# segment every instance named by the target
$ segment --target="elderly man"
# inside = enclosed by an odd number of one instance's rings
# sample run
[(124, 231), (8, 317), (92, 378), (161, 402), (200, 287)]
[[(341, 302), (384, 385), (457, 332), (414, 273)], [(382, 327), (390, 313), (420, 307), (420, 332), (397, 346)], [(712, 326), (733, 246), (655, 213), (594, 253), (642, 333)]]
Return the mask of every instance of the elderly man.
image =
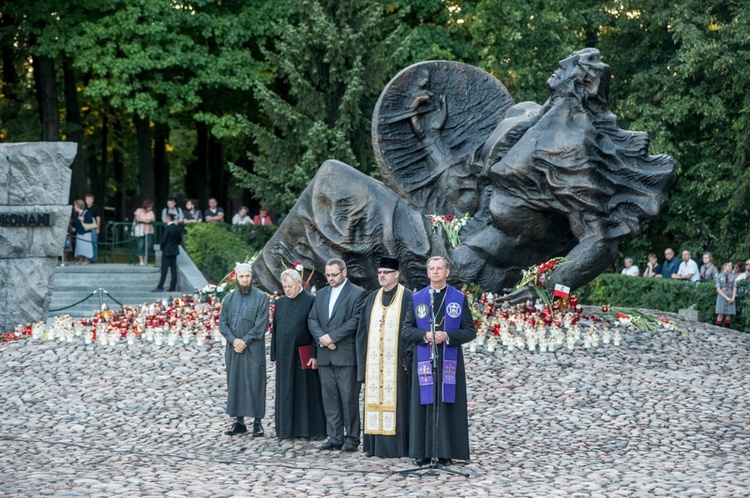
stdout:
[(674, 274), (678, 272), (680, 262), (676, 260), (674, 250), (671, 248), (667, 248), (665, 251), (665, 260), (661, 267), (661, 273), (655, 276), (658, 278), (672, 278), (673, 273)]
[[(430, 459), (435, 456), (442, 465), (451, 464), (453, 458), (469, 460), (469, 448), (467, 398), (465, 372), (461, 345), (476, 338), (476, 331), (470, 309), (465, 296), (462, 292), (447, 284), (450, 268), (446, 259), (441, 256), (433, 256), (427, 262), (427, 275), (431, 284), (414, 294), (403, 324), (401, 334), (415, 349), (412, 374), (409, 438), (409, 456), (415, 459), (415, 465), (438, 464)], [(437, 440), (433, 436), (433, 426), (437, 422)], [(433, 411), (438, 410), (436, 422)]]
[(358, 358), (357, 381), (365, 383), (364, 402), (364, 426), (363, 449), (367, 456), (392, 457), (408, 457), (409, 371), (411, 364), (411, 347), (400, 335), (401, 325), (411, 302), (412, 292), (399, 283), (399, 260), (393, 257), (383, 256), (380, 260), (377, 273), (381, 288), (372, 292), (367, 298), (360, 319), (357, 337), (357, 354)]
[(318, 292), (308, 318), (308, 326), (318, 345), (317, 357), (326, 421), (327, 442), (320, 447), (321, 451), (338, 449), (350, 452), (356, 451), (360, 441), (360, 426), (359, 397), (360, 385), (357, 381), (357, 362), (355, 341), (359, 318), (366, 294), (364, 290), (347, 280), (347, 270), (345, 262), (337, 257), (327, 261), (325, 268), (325, 276), (329, 285)]
[(313, 346), (313, 338), (308, 328), (307, 320), (315, 298), (309, 291), (303, 289), (301, 275), (294, 269), (287, 269), (282, 273), (280, 278), (285, 295), (276, 301), (272, 329), (270, 357), (276, 364), (275, 425), (277, 438), (308, 437), (323, 437), (326, 433), (326, 427), (316, 355), (317, 351)]
[(226, 413), (235, 418), (235, 422), (225, 434), (234, 435), (248, 432), (244, 420), (245, 416), (254, 417), (253, 430), (254, 438), (264, 434), (261, 421), (265, 413), (266, 387), (266, 365), (264, 336), (269, 324), (269, 305), (267, 295), (252, 285), (252, 270), (250, 264), (242, 263), (235, 267), (237, 288), (223, 299), (220, 317), (219, 331), (227, 340), (225, 355), (228, 389)]
[(700, 280), (699, 269), (696, 262), (691, 259), (691, 253), (687, 250), (683, 250), (681, 256), (682, 260), (676, 273), (672, 274), (671, 279), (688, 280), (692, 282), (696, 282)]

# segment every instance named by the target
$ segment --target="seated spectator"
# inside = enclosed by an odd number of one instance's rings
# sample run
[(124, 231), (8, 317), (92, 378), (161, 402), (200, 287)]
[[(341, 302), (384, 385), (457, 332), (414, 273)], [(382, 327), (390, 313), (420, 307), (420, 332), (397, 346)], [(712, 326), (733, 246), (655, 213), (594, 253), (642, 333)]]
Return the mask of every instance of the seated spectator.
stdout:
[(712, 256), (710, 252), (703, 253), (702, 259), (703, 263), (700, 268), (699, 272), (701, 281), (714, 281), (718, 271), (714, 264), (713, 265)]
[(210, 207), (204, 211), (204, 220), (207, 222), (224, 222), (224, 212), (222, 208), (218, 206), (217, 200), (214, 198), (210, 198), (208, 202)]
[(661, 267), (661, 271), (657, 278), (672, 278), (672, 275), (678, 272), (680, 263), (676, 260), (674, 252), (672, 248), (667, 248), (665, 251), (665, 260)]
[(734, 264), (733, 271), (733, 275), (736, 282), (743, 280), (747, 278), (745, 261), (744, 263), (742, 260), (736, 260)]
[(647, 267), (643, 274), (643, 277), (653, 278), (654, 277), (659, 277), (661, 272), (661, 265), (658, 264), (658, 260), (656, 254), (652, 253), (648, 255)]
[(272, 219), (268, 213), (268, 208), (262, 207), (259, 212), (259, 214), (254, 216), (253, 221), (254, 224), (264, 226), (273, 223)]
[(691, 259), (691, 253), (687, 250), (683, 250), (681, 255), (682, 259), (682, 263), (680, 263), (677, 273), (672, 274), (672, 279), (687, 280), (692, 282), (696, 282), (700, 280), (699, 269), (696, 262)]
[(235, 214), (232, 219), (232, 224), (237, 225), (254, 224), (253, 220), (250, 217), (248, 208), (244, 206), (239, 208), (238, 213)]
[(624, 260), (624, 267), (621, 272), (622, 275), (631, 276), (639, 276), (640, 273), (638, 267), (633, 265), (633, 259), (627, 256)]
[(177, 207), (175, 198), (170, 198), (167, 202), (167, 206), (162, 210), (161, 217), (161, 221), (166, 224), (170, 223), (166, 218), (167, 214), (171, 215), (172, 219), (175, 223), (179, 224), (184, 222), (184, 216), (183, 212), (181, 208)]
[(184, 219), (184, 223), (199, 223), (203, 221), (203, 215), (200, 210), (196, 208), (196, 201), (188, 199), (185, 204)]

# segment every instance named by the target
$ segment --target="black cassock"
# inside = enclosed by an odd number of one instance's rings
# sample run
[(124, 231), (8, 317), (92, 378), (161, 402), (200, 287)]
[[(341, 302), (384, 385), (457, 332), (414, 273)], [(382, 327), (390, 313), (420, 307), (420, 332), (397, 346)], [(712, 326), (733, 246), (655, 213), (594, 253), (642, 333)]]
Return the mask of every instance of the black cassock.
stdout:
[[(276, 386), (275, 413), (276, 435), (280, 438), (303, 437), (324, 437), (327, 431), (318, 371), (311, 369), (302, 370), (298, 347), (313, 344), (313, 337), (307, 328), (307, 318), (314, 301), (314, 295), (303, 289), (294, 300), (284, 296), (276, 301), (273, 321), (270, 358), (276, 362)], [(312, 357), (315, 357), (316, 348), (312, 346)]]
[[(363, 434), (363, 451), (379, 457), (401, 457), (408, 456), (409, 405), (410, 375), (412, 347), (399, 333), (396, 418), (396, 435), (392, 436)], [(357, 382), (365, 382), (366, 356), (370, 319), (374, 301), (380, 289), (372, 292), (367, 298), (360, 319), (357, 335)], [(411, 304), (412, 291), (404, 289), (399, 320), (402, 324), (406, 313)], [(397, 286), (389, 292), (383, 291), (382, 306), (389, 306), (396, 292)]]
[[(461, 329), (448, 331), (450, 345), (458, 346), (456, 381), (456, 394), (455, 403), (442, 403), (442, 371), (443, 345), (438, 345), (439, 357), (435, 382), (439, 391), (435, 398), (441, 400), (438, 404), (437, 458), (469, 460), (470, 454), (469, 448), (468, 425), (467, 396), (464, 359), (461, 345), (476, 338), (476, 330), (468, 303), (465, 297), (462, 304)], [(418, 363), (415, 345), (425, 343), (424, 336), (427, 331), (417, 327), (413, 305), (410, 304), (403, 323), (401, 334), (411, 346), (414, 355), (411, 378), (411, 387), (409, 456), (413, 458), (431, 458), (433, 454), (433, 405), (421, 405), (419, 382), (417, 373)], [(436, 310), (435, 323), (442, 323), (445, 311), (443, 306)], [(435, 292), (435, 301), (440, 302), (441, 294), (448, 288)]]

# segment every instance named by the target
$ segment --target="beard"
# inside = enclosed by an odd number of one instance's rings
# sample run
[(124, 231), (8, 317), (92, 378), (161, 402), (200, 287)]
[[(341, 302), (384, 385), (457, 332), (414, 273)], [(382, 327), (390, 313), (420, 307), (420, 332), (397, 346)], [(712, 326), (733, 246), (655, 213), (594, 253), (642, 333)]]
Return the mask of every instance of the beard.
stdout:
[(252, 283), (249, 284), (245, 286), (237, 284), (237, 289), (241, 294), (246, 295), (250, 293), (252, 289)]

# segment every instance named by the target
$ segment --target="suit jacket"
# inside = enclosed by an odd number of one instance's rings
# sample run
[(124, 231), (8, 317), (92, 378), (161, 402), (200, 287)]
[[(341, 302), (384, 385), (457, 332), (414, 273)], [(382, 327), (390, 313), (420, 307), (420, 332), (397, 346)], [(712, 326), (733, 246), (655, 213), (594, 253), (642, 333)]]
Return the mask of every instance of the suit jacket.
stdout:
[(162, 234), (161, 245), (162, 254), (165, 256), (177, 256), (179, 253), (179, 247), (182, 241), (182, 230), (176, 223), (169, 223), (164, 229)]
[(325, 287), (317, 292), (314, 304), (308, 317), (308, 327), (319, 346), (319, 340), (323, 335), (328, 334), (336, 345), (336, 349), (331, 351), (328, 347), (318, 347), (317, 354), (318, 364), (324, 366), (332, 365), (337, 366), (357, 366), (356, 347), (356, 335), (360, 314), (367, 295), (363, 289), (347, 280), (334, 306), (332, 316), (328, 319), (328, 309), (331, 291), (331, 287)]

